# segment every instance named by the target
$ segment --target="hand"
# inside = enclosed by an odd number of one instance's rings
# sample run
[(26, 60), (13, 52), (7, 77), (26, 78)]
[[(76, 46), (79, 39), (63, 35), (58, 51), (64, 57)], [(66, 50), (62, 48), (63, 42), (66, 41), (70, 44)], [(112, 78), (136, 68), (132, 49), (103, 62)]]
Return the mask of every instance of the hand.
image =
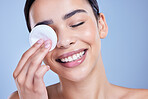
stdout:
[(16, 85), (18, 89), (19, 98), (22, 99), (48, 99), (48, 96), (45, 84), (43, 80), (43, 77), (48, 70), (49, 70), (49, 66), (43, 65), (41, 66), (42, 61), (46, 55), (49, 51), (51, 47), (51, 42), (52, 41), (48, 40), (44, 42), (42, 39), (37, 42), (29, 49), (23, 54), (13, 74), (14, 79), (16, 83)]

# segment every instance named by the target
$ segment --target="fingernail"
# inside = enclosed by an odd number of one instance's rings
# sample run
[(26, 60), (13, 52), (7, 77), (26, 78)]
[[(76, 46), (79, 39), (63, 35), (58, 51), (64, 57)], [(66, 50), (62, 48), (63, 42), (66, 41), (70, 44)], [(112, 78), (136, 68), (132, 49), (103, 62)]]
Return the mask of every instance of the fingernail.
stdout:
[(49, 40), (45, 41), (44, 45), (45, 43), (45, 48), (49, 48), (50, 46), (50, 41)]
[(47, 65), (48, 68), (51, 68), (49, 67), (51, 66)]
[(36, 42), (39, 44), (41, 44), (43, 41), (43, 39), (41, 39)]
[(48, 65), (47, 64), (48, 72), (50, 70), (50, 66)]

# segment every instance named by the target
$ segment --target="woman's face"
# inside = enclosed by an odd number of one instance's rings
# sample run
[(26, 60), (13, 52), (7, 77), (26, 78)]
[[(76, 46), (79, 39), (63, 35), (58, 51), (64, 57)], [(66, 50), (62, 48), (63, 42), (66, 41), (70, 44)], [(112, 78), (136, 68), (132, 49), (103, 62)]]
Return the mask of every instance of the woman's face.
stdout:
[(98, 63), (97, 62), (100, 55), (101, 43), (99, 33), (99, 25), (97, 25), (97, 22), (93, 13), (93, 11), (87, 0), (36, 0), (33, 4), (30, 10), (30, 18), (31, 28), (35, 26), (38, 22), (43, 22), (43, 24), (47, 24), (53, 28), (56, 32), (58, 39), (56, 48), (52, 51), (48, 53), (44, 59), (45, 64), (49, 65), (53, 71), (57, 73), (59, 77), (67, 79), (73, 81), (79, 81), (85, 78), (86, 77), (94, 70)]

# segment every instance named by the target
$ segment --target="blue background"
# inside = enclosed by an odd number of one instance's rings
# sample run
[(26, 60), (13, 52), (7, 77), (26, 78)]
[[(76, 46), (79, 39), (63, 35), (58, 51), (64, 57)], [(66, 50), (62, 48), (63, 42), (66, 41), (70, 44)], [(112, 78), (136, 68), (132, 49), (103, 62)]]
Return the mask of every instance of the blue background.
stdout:
[[(141, 88), (148, 89), (148, 76), (147, 78), (148, 72), (148, 38), (147, 40), (148, 34), (147, 30), (148, 28), (148, 5), (147, 7), (148, 1), (146, 0), (99, 0), (100, 10), (102, 12), (105, 14), (109, 29), (108, 36), (102, 40), (102, 55), (106, 71), (107, 79), (108, 77), (109, 82), (117, 85), (132, 88)], [(25, 0), (1, 0), (0, 5), (0, 20), (1, 24), (0, 25), (0, 63), (0, 99), (7, 99), (10, 94), (17, 89), (14, 81), (12, 75), (15, 68), (20, 59), (22, 54), (30, 47), (28, 39), (29, 34), (26, 26), (23, 11)], [(58, 82), (57, 75), (49, 71), (45, 76), (45, 81), (46, 85), (50, 85), (54, 83)]]

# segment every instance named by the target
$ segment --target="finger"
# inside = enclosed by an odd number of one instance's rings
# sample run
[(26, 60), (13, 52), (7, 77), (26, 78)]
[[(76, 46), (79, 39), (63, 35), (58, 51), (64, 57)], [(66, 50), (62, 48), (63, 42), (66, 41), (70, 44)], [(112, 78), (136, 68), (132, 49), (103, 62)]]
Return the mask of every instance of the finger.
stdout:
[(48, 65), (44, 65), (40, 67), (39, 67), (35, 73), (34, 76), (34, 83), (33, 81), (34, 87), (38, 89), (38, 87), (43, 87), (40, 85), (43, 85), (44, 81), (43, 82), (43, 78), (46, 72), (49, 71), (50, 67)]
[(51, 47), (51, 42), (52, 41), (48, 40), (45, 42), (44, 43), (41, 48), (36, 51), (36, 52), (32, 57), (30, 64), (26, 64), (29, 65), (25, 67), (27, 68), (21, 71), (24, 72), (22, 73), (27, 72), (26, 83), (30, 85), (34, 82), (33, 81), (34, 74), (38, 68), (40, 66), (41, 66), (42, 61), (46, 55), (49, 51)]
[(29, 49), (23, 54), (16, 68), (13, 73), (13, 77), (16, 78), (20, 72), (23, 66), (29, 57), (42, 45), (43, 41), (41, 38), (40, 40), (39, 40)]
[[(20, 86), (24, 86), (26, 88), (30, 88), (32, 85), (33, 79), (29, 79), (29, 80), (25, 79), (27, 78), (26, 76), (29, 75), (30, 75), (30, 77), (28, 76), (28, 78), (30, 78), (32, 76), (30, 74), (34, 75), (34, 73), (32, 71), (28, 72), (29, 71), (28, 68), (34, 66), (34, 67), (38, 67), (41, 63), (40, 61), (40, 64), (36, 64), (37, 62), (38, 61), (33, 61), (33, 59), (36, 54), (34, 54), (36, 53), (32, 54), (22, 68), (19, 74), (18, 73), (17, 81)], [(39, 48), (38, 48), (36, 52), (41, 49), (43, 49), (43, 46), (44, 46), (48, 43), (44, 42), (44, 44), (42, 44), (42, 46)], [(27, 82), (25, 81), (27, 80)]]

